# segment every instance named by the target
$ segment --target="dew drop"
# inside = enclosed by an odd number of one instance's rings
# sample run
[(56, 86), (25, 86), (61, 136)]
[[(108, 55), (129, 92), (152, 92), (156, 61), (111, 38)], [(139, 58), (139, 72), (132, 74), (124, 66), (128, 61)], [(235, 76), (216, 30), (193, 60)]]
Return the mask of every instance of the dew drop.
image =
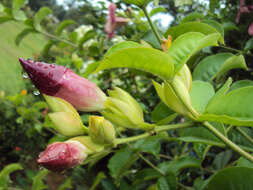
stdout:
[(33, 91), (33, 94), (36, 96), (40, 95), (40, 92), (38, 90), (34, 90), (36, 91)]
[(43, 65), (40, 61), (37, 65), (40, 67)]
[(55, 68), (55, 65), (54, 64), (50, 64), (51, 69), (52, 68)]

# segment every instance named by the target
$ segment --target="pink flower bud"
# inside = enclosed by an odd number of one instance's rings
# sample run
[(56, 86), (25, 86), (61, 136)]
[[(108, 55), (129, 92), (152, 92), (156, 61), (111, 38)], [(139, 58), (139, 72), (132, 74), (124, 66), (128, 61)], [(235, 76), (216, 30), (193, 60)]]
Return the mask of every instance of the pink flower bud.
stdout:
[(58, 142), (48, 145), (45, 151), (41, 153), (40, 152), (39, 158), (37, 162), (46, 168), (52, 171), (62, 171), (66, 169), (71, 168), (81, 163), (87, 156), (85, 152), (86, 148), (84, 145), (77, 141), (67, 141), (65, 142)]
[(126, 18), (121, 17), (117, 17), (116, 14), (116, 8), (117, 8), (115, 4), (113, 3), (111, 3), (108, 8), (109, 12), (109, 18), (107, 20), (105, 27), (105, 31), (107, 32), (108, 36), (109, 39), (114, 37), (114, 33), (115, 29), (121, 25), (123, 25), (129, 22), (130, 20)]
[(19, 60), (24, 69), (28, 74), (33, 83), (40, 92), (44, 94), (61, 98), (67, 101), (73, 105), (77, 109), (81, 111), (97, 111), (103, 109), (106, 98), (105, 94), (98, 88), (96, 84), (93, 83), (88, 80), (77, 75), (72, 71), (64, 66), (60, 66), (52, 64), (49, 64), (41, 62), (37, 62), (30, 60), (25, 60), (21, 58)]

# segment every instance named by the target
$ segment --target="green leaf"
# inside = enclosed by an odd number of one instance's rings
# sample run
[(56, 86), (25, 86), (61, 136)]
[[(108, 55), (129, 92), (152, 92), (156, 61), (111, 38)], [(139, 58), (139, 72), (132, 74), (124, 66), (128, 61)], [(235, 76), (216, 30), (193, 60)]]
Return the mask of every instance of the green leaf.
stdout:
[(221, 34), (222, 38), (224, 38), (224, 30), (221, 24), (216, 21), (212, 20), (201, 20), (201, 22), (205, 23), (213, 27)]
[(228, 21), (230, 22), (226, 22), (222, 24), (222, 26), (225, 32), (228, 32), (234, 30), (239, 30), (239, 29), (236, 25), (235, 23)]
[(90, 30), (88, 31), (84, 34), (84, 35), (79, 41), (78, 45), (79, 49), (83, 49), (83, 44), (89, 40), (95, 37), (96, 36), (96, 32), (94, 30)]
[(117, 52), (117, 51), (129, 48), (134, 48), (141, 47), (141, 44), (131, 41), (123, 41), (125, 42), (121, 42), (113, 46), (106, 52), (105, 57), (108, 56), (109, 56), (113, 53)]
[(166, 117), (170, 116), (175, 113), (175, 112), (168, 108), (169, 107), (162, 102), (160, 102), (155, 108), (152, 112), (151, 114), (151, 118), (153, 122), (158, 122), (162, 120), (168, 118)]
[(0, 3), (0, 13), (2, 13), (4, 11), (5, 7)]
[(134, 148), (135, 148), (140, 151), (143, 152), (151, 153), (152, 154), (156, 156), (157, 155), (158, 155), (161, 149), (161, 145), (160, 142), (161, 138), (158, 136), (153, 136), (143, 139), (139, 140), (134, 144)]
[(175, 6), (177, 7), (185, 5), (191, 5), (192, 4), (192, 0), (174, 0)]
[(208, 105), (206, 109), (205, 113), (198, 118), (201, 121), (205, 121), (203, 120), (222, 122), (228, 124), (240, 126), (253, 126), (253, 106), (251, 106), (253, 97), (253, 86), (248, 86), (250, 87), (245, 87), (230, 91), (230, 92), (218, 98), (217, 98), (210, 103)]
[(106, 56), (97, 69), (97, 72), (105, 69), (118, 68), (123, 68), (123, 67), (136, 69), (148, 72), (160, 77), (163, 79), (169, 79), (173, 76), (173, 72), (174, 68), (173, 61), (170, 56), (158, 50), (149, 48), (140, 47), (138, 48), (128, 48), (120, 50), (108, 56)]
[(228, 151), (221, 152), (215, 156), (215, 158), (212, 164), (214, 168), (214, 169), (219, 170), (225, 167), (229, 162), (232, 157), (232, 151), (230, 150), (226, 150)]
[[(156, 37), (153, 31), (152, 30), (148, 30), (142, 37), (142, 41), (143, 39), (144, 41), (149, 43), (153, 47), (157, 49), (161, 49), (161, 47), (160, 43)], [(160, 32), (159, 33), (162, 35)]]
[(0, 172), (0, 188), (3, 187), (1, 188), (6, 189), (8, 188), (8, 184), (10, 181), (10, 174), (18, 170), (22, 170), (23, 168), (20, 164), (16, 163), (12, 163), (14, 164), (10, 164), (4, 167)]
[[(201, 13), (197, 12), (194, 12), (190, 13), (183, 18), (180, 22), (182, 24), (186, 23), (187, 22), (196, 21), (201, 19), (205, 16)], [(167, 32), (166, 33), (167, 35)]]
[(192, 106), (200, 113), (202, 113), (204, 112), (207, 105), (209, 101), (213, 96), (215, 93), (212, 85), (209, 83), (201, 81), (193, 81), (192, 86), (191, 92), (190, 93)]
[(43, 8), (40, 8), (38, 12), (35, 15), (33, 20), (34, 28), (38, 31), (42, 31), (42, 28), (40, 24), (43, 19), (48, 15), (52, 13), (52, 10), (50, 8), (46, 7), (41, 7)]
[(245, 45), (244, 50), (249, 50), (253, 49), (253, 38), (252, 38), (248, 40)]
[(190, 57), (202, 49), (202, 48), (210, 46), (217, 45), (217, 41), (220, 37), (220, 34), (216, 33), (205, 35), (201, 33), (195, 32), (189, 32), (182, 35), (176, 39), (168, 50), (168, 55), (172, 57), (175, 63), (175, 73), (181, 69), (184, 64), (188, 61)]
[(154, 1), (152, 0), (121, 0), (121, 1), (129, 4), (133, 4), (141, 8), (145, 8), (149, 2)]
[[(224, 145), (216, 136), (203, 126), (198, 126), (200, 127), (195, 127), (189, 128), (182, 130), (181, 131), (179, 140), (186, 142), (191, 142), (207, 144), (209, 145), (222, 146)], [(222, 123), (212, 123), (213, 126), (223, 134), (225, 135), (225, 129)]]
[(26, 17), (24, 12), (20, 10), (27, 2), (28, 4), (28, 0), (13, 0), (12, 5), (12, 15), (15, 20), (18, 20), (23, 21), (27, 18)]
[(157, 186), (159, 190), (176, 190), (177, 188), (177, 179), (175, 175), (176, 174), (170, 173), (168, 174), (164, 177), (160, 177), (157, 182)]
[[(213, 27), (208, 24), (196, 21), (194, 22), (187, 22), (170, 28), (165, 32), (164, 36), (166, 37), (169, 35), (171, 35), (173, 41), (179, 37), (180, 36), (186, 33), (191, 32), (196, 32), (204, 34), (204, 35), (208, 35), (212, 34), (219, 33), (216, 28)], [(222, 36), (219, 36), (219, 41), (222, 43), (224, 43), (224, 40)]]
[(193, 75), (193, 80), (200, 80), (207, 81), (211, 81), (222, 66), (227, 60), (233, 56), (233, 54), (229, 53), (220, 53), (215, 55), (209, 56), (200, 61), (200, 62), (194, 70)]
[(36, 32), (34, 29), (28, 28), (26, 28), (16, 36), (15, 40), (15, 44), (18, 46), (19, 46), (21, 42), (28, 34)]
[(231, 91), (232, 90), (238, 89), (243, 87), (252, 86), (253, 86), (253, 81), (251, 80), (241, 80), (234, 82), (231, 86), (229, 90)]
[(230, 168), (226, 168), (213, 175), (208, 181), (204, 189), (207, 190), (218, 190), (216, 189), (223, 190), (248, 190), (252, 189), (253, 185), (253, 170), (252, 168), (240, 167), (232, 167)]
[(167, 12), (166, 8), (165, 8), (161, 6), (157, 7), (156, 7), (151, 10), (149, 14), (150, 18), (151, 17), (159, 13)]
[(113, 155), (109, 161), (108, 166), (110, 173), (113, 178), (118, 178), (124, 175), (125, 173), (129, 168), (138, 158), (138, 157), (133, 151), (128, 148), (122, 148)]
[(2, 24), (8, 21), (9, 21), (13, 19), (10, 17), (0, 17), (0, 24)]
[(145, 182), (143, 181), (148, 181), (159, 178), (160, 177), (162, 177), (162, 175), (157, 171), (152, 168), (147, 168), (143, 169), (137, 172), (137, 174), (136, 174), (134, 179), (135, 179), (134, 183), (132, 184), (135, 186), (140, 183)]
[(226, 74), (229, 70), (237, 68), (241, 68), (247, 70), (247, 67), (243, 56), (241, 55), (237, 56), (230, 53), (220, 53), (215, 55), (209, 56), (204, 59), (198, 64), (193, 73), (193, 79), (196, 80), (210, 81), (214, 79), (214, 78), (218, 78)]
[(90, 74), (94, 72), (97, 68), (99, 66), (100, 62), (96, 62), (89, 64), (86, 69), (83, 75), (81, 75), (85, 78), (88, 78)]
[(34, 177), (32, 186), (32, 190), (42, 190), (47, 188), (48, 187), (44, 184), (43, 180), (49, 172), (49, 171), (45, 169), (40, 171), (39, 171), (37, 175)]
[(58, 190), (62, 190), (71, 189), (73, 188), (72, 183), (72, 179), (71, 178), (67, 178), (64, 182), (64, 183), (59, 186)]
[(53, 40), (50, 40), (46, 43), (48, 44), (44, 44), (46, 45), (44, 46), (42, 51), (44, 55), (48, 55), (50, 50), (53, 46), (53, 44), (54, 46), (57, 42)]
[(186, 156), (188, 157), (179, 158), (181, 159), (171, 161), (163, 162), (162, 163), (158, 165), (159, 170), (160, 169), (167, 174), (173, 173), (177, 175), (182, 170), (188, 168), (200, 168), (201, 166), (201, 162), (200, 160), (190, 156)]
[(243, 157), (240, 157), (240, 158), (237, 163), (236, 166), (241, 167), (245, 167), (252, 168), (253, 170), (253, 163), (252, 162), (248, 160)]
[(94, 181), (91, 187), (90, 186), (90, 190), (95, 190), (96, 188), (99, 184), (102, 179), (106, 178), (106, 176), (103, 172), (99, 172), (94, 180)]
[(71, 25), (76, 24), (76, 22), (70, 19), (66, 19), (68, 20), (65, 20), (59, 24), (59, 25), (56, 30), (56, 35), (59, 35), (57, 36), (61, 35), (64, 29)]

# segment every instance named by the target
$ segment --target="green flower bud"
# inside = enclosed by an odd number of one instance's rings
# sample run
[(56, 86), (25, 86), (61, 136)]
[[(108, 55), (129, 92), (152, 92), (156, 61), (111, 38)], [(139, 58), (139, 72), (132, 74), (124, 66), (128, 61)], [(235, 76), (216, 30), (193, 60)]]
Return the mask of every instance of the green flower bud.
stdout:
[(184, 65), (176, 74), (174, 78), (177, 78), (181, 80), (184, 84), (188, 91), (189, 92), (190, 92), (192, 85), (192, 78), (191, 73), (187, 65), (188, 64), (184, 64)]
[(50, 107), (53, 111), (55, 113), (52, 113), (48, 114), (49, 117), (54, 125), (54, 130), (59, 133), (65, 136), (76, 136), (85, 134), (89, 131), (88, 130), (82, 123), (82, 121), (79, 114), (78, 113), (72, 105), (66, 101), (60, 98), (51, 96), (44, 95), (45, 98)]
[(136, 128), (149, 129), (153, 127), (152, 125), (149, 125), (144, 122), (143, 113), (142, 109), (141, 108), (134, 98), (126, 92), (119, 88), (115, 88), (115, 90), (109, 90), (108, 92), (109, 96), (106, 101), (105, 104), (105, 110), (101, 112), (105, 117), (107, 119), (111, 121), (118, 126), (127, 128), (131, 128), (135, 129)]
[(85, 153), (89, 155), (92, 154), (94, 154), (100, 152), (104, 150), (104, 146), (100, 144), (95, 143), (91, 138), (92, 137), (86, 136), (77, 136), (79, 137), (75, 137), (68, 140), (71, 141), (77, 141), (83, 144), (86, 148)]
[(114, 142), (115, 138), (115, 130), (112, 124), (107, 120), (103, 118), (105, 117), (94, 116), (90, 116), (89, 119), (89, 135), (94, 142), (102, 144), (111, 144)]

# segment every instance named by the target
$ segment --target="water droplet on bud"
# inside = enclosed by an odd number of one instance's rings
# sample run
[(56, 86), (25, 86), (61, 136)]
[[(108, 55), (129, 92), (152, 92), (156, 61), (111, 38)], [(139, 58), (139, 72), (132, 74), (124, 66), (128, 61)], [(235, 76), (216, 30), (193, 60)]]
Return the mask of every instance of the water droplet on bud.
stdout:
[(36, 96), (40, 95), (40, 93), (37, 89), (36, 91), (33, 91), (33, 94)]
[(23, 72), (22, 75), (23, 79), (27, 79), (28, 78), (28, 74), (25, 72)]

